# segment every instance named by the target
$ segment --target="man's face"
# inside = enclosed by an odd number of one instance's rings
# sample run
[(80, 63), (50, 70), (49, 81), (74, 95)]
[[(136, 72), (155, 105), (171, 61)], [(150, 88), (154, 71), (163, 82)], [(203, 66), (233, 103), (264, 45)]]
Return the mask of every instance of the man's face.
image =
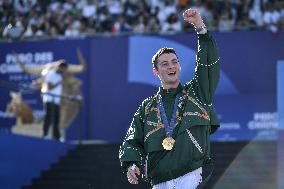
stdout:
[(61, 67), (61, 72), (64, 73), (67, 71), (67, 67), (63, 67), (62, 69)]
[(181, 68), (177, 57), (174, 53), (164, 53), (166, 54), (162, 54), (157, 60), (157, 69), (154, 70), (156, 74), (157, 74), (164, 85), (171, 85), (179, 83), (180, 71)]

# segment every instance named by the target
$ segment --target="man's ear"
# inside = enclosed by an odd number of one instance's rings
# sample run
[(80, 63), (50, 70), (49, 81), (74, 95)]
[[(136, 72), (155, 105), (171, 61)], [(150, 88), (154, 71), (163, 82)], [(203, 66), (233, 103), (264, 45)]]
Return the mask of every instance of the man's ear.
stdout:
[(153, 68), (152, 72), (153, 70), (153, 75), (158, 76), (158, 72), (157, 68)]

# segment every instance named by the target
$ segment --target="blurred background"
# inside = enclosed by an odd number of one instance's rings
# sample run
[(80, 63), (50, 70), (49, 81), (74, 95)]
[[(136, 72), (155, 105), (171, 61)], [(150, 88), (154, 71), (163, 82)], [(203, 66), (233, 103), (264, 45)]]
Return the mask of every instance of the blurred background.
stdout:
[[(60, 0), (0, 0), (0, 155), (0, 189), (52, 189), (151, 188), (144, 180), (137, 186), (131, 186), (120, 170), (118, 151), (135, 112), (142, 101), (156, 92), (160, 82), (152, 73), (151, 58), (158, 49), (165, 46), (176, 48), (182, 68), (181, 82), (185, 83), (193, 78), (197, 48), (197, 36), (193, 27), (182, 20), (182, 12), (188, 8), (196, 8), (201, 14), (208, 29), (217, 41), (221, 62), (221, 76), (214, 102), (221, 124), (220, 128), (212, 137), (212, 156), (215, 160), (215, 168), (212, 178), (204, 188), (225, 189), (245, 188), (256, 189), (283, 189), (284, 151), (284, 99), (284, 0), (279, 0)], [(61, 107), (60, 130), (61, 136), (60, 141), (52, 140), (51, 133), (47, 140), (42, 138), (42, 128), (45, 112), (41, 98), (40, 85), (51, 63), (64, 58), (72, 69), (64, 78)], [(205, 167), (204, 179), (208, 172)]]

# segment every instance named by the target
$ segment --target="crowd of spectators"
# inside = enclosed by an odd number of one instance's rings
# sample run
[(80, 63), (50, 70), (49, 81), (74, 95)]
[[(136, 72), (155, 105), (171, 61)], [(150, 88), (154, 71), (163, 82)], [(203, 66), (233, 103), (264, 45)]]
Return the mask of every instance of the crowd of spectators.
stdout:
[(0, 28), (1, 34), (0, 38), (11, 38), (15, 39), (24, 38), (47, 37), (76, 37), (92, 35), (133, 33), (182, 32), (193, 30), (192, 26), (183, 22), (181, 13), (189, 7), (193, 7), (199, 10), (207, 26), (211, 30), (216, 30), (222, 32), (236, 30), (261, 29), (267, 29), (275, 33), (284, 28), (284, 0), (0, 0)]

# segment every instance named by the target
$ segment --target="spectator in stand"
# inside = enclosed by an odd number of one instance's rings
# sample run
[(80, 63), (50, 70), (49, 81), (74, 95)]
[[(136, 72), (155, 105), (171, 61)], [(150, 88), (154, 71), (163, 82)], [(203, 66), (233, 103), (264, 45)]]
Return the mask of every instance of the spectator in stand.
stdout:
[(69, 37), (79, 37), (80, 33), (80, 22), (76, 21), (73, 21), (73, 18), (68, 25), (66, 30), (65, 31), (64, 36)]
[(145, 32), (148, 33), (152, 33), (150, 32), (156, 33), (160, 31), (160, 26), (159, 22), (157, 18), (153, 16), (152, 15), (149, 19), (147, 24), (145, 28)]
[(166, 23), (168, 18), (169, 18), (170, 14), (176, 14), (177, 10), (176, 9), (176, 5), (175, 7), (174, 1), (170, 0), (166, 0), (164, 4), (165, 5), (161, 4), (158, 15), (157, 16), (158, 19), (161, 24), (162, 25)]
[(21, 22), (22, 21), (11, 20), (10, 24), (8, 24), (5, 28), (3, 32), (3, 36), (11, 39), (17, 39), (21, 38), (22, 33), (24, 32), (24, 28)]
[(180, 32), (182, 29), (182, 25), (180, 21), (178, 19), (176, 15), (177, 14), (170, 14), (167, 19), (167, 20), (162, 26), (162, 32), (170, 32), (168, 31), (175, 32)]
[(263, 16), (263, 20), (265, 27), (274, 33), (278, 32), (278, 28), (280, 24), (280, 13), (277, 9), (274, 4), (270, 3), (268, 3), (265, 7), (264, 15)]
[(35, 0), (14, 0), (14, 5), (15, 11), (23, 14), (26, 14), (33, 9), (31, 8), (38, 2)]
[(109, 6), (108, 4), (110, 14), (112, 18), (112, 19), (116, 20), (119, 16), (120, 15), (121, 15), (123, 11), (122, 4), (119, 0), (109, 0)]
[(83, 6), (82, 10), (82, 14), (83, 18), (90, 19), (94, 19), (96, 17), (97, 5), (98, 4), (97, 0), (88, 0), (86, 5), (84, 6)]
[(283, 30), (284, 26), (284, 2), (280, 2), (279, 1), (278, 6), (280, 10), (280, 17), (281, 15), (280, 21), (280, 26), (281, 24)]
[(249, 19), (254, 22), (257, 27), (262, 27), (263, 25), (263, 10), (262, 12), (260, 4), (256, 5), (255, 5), (250, 9), (249, 14)]
[(99, 24), (98, 25), (98, 31), (101, 32), (112, 32), (113, 28), (113, 21), (110, 14), (107, 6), (105, 5), (104, 5), (98, 9), (97, 19)]
[(141, 14), (138, 18), (138, 19), (137, 23), (134, 24), (133, 31), (135, 33), (144, 33), (145, 31), (144, 16), (142, 15)]
[(222, 14), (220, 17), (218, 26), (218, 30), (223, 32), (228, 31), (232, 31), (234, 26), (234, 19), (233, 21), (232, 16), (229, 9), (226, 9)]
[(240, 19), (238, 21), (236, 25), (235, 26), (236, 29), (239, 30), (249, 30), (247, 29), (256, 27), (256, 25), (253, 21), (249, 19), (247, 12), (246, 14), (242, 14)]
[(129, 32), (131, 31), (131, 27), (130, 26), (126, 21), (125, 17), (124, 16), (120, 16), (118, 20), (114, 25), (114, 32)]

